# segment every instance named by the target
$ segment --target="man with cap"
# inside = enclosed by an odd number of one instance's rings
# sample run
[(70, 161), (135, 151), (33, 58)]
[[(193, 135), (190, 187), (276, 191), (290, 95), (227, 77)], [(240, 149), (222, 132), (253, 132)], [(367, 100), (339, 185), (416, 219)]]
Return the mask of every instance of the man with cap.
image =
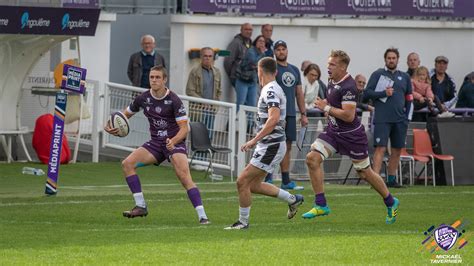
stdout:
[[(280, 164), (280, 168), (282, 177), (282, 181), (281, 188), (289, 190), (300, 190), (304, 188), (296, 185), (296, 183), (290, 180), (289, 173), (290, 161), (292, 142), (296, 140), (296, 102), (301, 115), (301, 127), (307, 126), (308, 122), (302, 87), (300, 72), (297, 67), (287, 62), (288, 51), (286, 42), (282, 40), (279, 40), (274, 43), (274, 52), (277, 63), (277, 75), (276, 80), (285, 93), (287, 99), (286, 104), (286, 126), (285, 130), (286, 136), (286, 143), (287, 149), (284, 157)], [(267, 182), (272, 182), (272, 174), (268, 174), (265, 180)]]
[(447, 108), (452, 108), (456, 99), (456, 85), (453, 79), (446, 72), (448, 66), (449, 60), (447, 57), (441, 55), (435, 58), (435, 67), (434, 72), (431, 77), (431, 83), (433, 92)]

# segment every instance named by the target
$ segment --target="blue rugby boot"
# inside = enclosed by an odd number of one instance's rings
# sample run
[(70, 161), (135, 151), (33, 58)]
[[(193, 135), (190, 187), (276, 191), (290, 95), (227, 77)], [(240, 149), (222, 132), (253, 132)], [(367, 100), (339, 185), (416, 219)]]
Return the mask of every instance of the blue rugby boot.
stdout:
[(398, 215), (399, 200), (398, 199), (394, 197), (394, 203), (391, 207), (387, 207), (387, 213), (386, 220), (386, 224), (391, 224), (395, 223), (397, 215)]
[(313, 208), (309, 211), (303, 214), (302, 217), (302, 218), (306, 219), (310, 219), (314, 218), (318, 216), (325, 216), (329, 214), (330, 214), (331, 210), (330, 210), (329, 206), (322, 207), (317, 205), (313, 205)]

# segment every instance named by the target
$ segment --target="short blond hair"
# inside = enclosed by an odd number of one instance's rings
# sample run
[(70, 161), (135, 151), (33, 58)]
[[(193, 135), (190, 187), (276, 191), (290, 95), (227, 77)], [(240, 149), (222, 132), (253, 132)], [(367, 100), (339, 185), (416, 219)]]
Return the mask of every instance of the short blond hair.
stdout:
[(337, 58), (347, 66), (348, 66), (350, 62), (350, 58), (348, 54), (345, 52), (341, 50), (332, 50), (330, 54), (330, 57)]

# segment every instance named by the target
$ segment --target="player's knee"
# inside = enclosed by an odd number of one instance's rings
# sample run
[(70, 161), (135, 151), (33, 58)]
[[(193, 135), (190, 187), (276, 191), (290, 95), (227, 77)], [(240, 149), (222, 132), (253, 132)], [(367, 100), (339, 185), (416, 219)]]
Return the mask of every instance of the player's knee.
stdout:
[(319, 167), (322, 161), (322, 157), (321, 154), (315, 151), (312, 151), (308, 153), (306, 157), (306, 163), (308, 167), (312, 168)]
[(244, 178), (239, 177), (236, 182), (237, 188), (239, 189), (243, 188), (246, 184), (246, 182)]
[(356, 171), (358, 174), (362, 179), (366, 179), (368, 175), (368, 171), (370, 171), (370, 160), (368, 157), (365, 159), (360, 161), (354, 162), (353, 161), (353, 166)]
[(130, 160), (126, 158), (126, 159), (123, 160), (121, 164), (123, 170), (125, 171), (129, 171), (134, 169), (135, 168), (135, 164)]

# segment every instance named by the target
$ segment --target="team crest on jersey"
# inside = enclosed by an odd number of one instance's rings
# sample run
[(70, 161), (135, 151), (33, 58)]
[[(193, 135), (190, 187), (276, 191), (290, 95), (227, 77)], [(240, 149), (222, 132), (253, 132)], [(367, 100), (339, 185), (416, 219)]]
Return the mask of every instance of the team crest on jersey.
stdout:
[(275, 92), (273, 91), (269, 91), (271, 90), (267, 91), (267, 99), (274, 99), (275, 97)]
[(282, 76), (282, 83), (287, 87), (291, 87), (295, 84), (296, 80), (295, 76), (290, 72), (284, 72)]
[(162, 110), (160, 106), (156, 106), (155, 108), (155, 112), (160, 113), (161, 113)]

